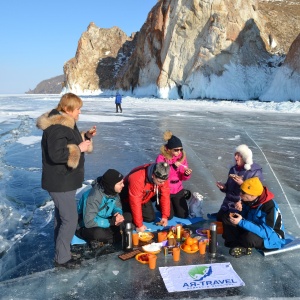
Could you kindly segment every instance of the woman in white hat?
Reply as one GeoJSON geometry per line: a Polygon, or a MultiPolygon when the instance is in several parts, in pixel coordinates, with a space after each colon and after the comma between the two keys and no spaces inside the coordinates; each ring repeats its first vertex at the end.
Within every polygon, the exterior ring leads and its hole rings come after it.
{"type": "Polygon", "coordinates": [[[230,168],[228,176],[226,183],[217,182],[216,184],[221,192],[225,193],[225,197],[218,213],[217,214],[217,220],[222,221],[223,215],[232,212],[236,211],[235,205],[240,199],[240,187],[246,179],[254,177],[258,177],[262,182],[262,168],[257,164],[253,162],[252,153],[251,149],[247,145],[243,144],[238,146],[235,150],[234,157],[236,164],[230,168]]]}

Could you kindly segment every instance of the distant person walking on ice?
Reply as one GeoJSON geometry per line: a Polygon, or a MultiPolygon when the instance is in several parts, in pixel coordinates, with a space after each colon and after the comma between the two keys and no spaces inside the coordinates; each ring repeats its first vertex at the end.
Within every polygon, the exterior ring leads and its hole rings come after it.
{"type": "Polygon", "coordinates": [[[118,91],[115,98],[116,109],[116,113],[118,113],[119,108],[120,109],[120,113],[122,113],[122,109],[121,105],[122,101],[122,97],[119,93],[118,91]]]}

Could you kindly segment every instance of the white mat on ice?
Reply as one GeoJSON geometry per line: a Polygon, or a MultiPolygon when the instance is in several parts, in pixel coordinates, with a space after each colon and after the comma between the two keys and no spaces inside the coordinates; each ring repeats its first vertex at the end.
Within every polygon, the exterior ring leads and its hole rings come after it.
{"type": "Polygon", "coordinates": [[[188,291],[204,289],[208,289],[225,288],[233,287],[244,286],[245,284],[234,270],[229,262],[225,263],[221,263],[200,265],[190,265],[171,267],[159,267],[159,270],[163,279],[168,292],[173,292],[188,291]]]}
{"type": "Polygon", "coordinates": [[[271,250],[264,250],[266,251],[259,250],[259,252],[263,254],[265,256],[267,256],[281,253],[294,250],[296,249],[300,249],[300,240],[299,238],[295,238],[292,236],[288,234],[286,234],[286,243],[281,249],[271,250]]]}

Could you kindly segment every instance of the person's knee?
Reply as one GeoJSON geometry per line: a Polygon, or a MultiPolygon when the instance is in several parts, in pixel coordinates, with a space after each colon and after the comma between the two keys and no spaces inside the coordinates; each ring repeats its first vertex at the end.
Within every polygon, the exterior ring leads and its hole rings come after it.
{"type": "Polygon", "coordinates": [[[183,219],[188,218],[188,212],[184,211],[180,212],[178,212],[174,215],[179,218],[185,218],[183,219]]]}
{"type": "Polygon", "coordinates": [[[132,214],[129,212],[123,212],[124,222],[124,223],[128,222],[132,223],[133,218],[132,220],[132,214]]]}
{"type": "Polygon", "coordinates": [[[154,215],[156,214],[147,214],[147,216],[143,216],[143,221],[146,222],[153,222],[154,221],[156,216],[154,215]]]}

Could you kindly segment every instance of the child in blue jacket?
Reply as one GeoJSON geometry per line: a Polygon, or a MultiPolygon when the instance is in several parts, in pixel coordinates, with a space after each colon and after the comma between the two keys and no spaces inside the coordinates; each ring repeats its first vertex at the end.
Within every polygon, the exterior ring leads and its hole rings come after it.
{"type": "Polygon", "coordinates": [[[280,249],[285,243],[285,238],[284,227],[281,213],[277,203],[273,200],[274,194],[264,187],[258,177],[254,177],[244,181],[240,188],[241,188],[241,200],[236,205],[236,209],[241,213],[230,213],[228,217],[228,222],[223,222],[224,229],[223,236],[225,240],[225,246],[230,247],[231,248],[229,252],[232,256],[238,257],[251,254],[251,248],[266,250],[267,249],[280,249]]]}
{"type": "Polygon", "coordinates": [[[119,226],[123,223],[124,219],[120,199],[119,194],[124,186],[123,181],[123,175],[114,169],[109,169],[102,176],[97,178],[92,185],[92,188],[84,193],[79,201],[77,209],[79,217],[79,228],[76,232],[77,236],[91,243],[96,242],[113,243],[116,238],[115,236],[117,233],[120,237],[119,231],[120,232],[119,226]]]}

